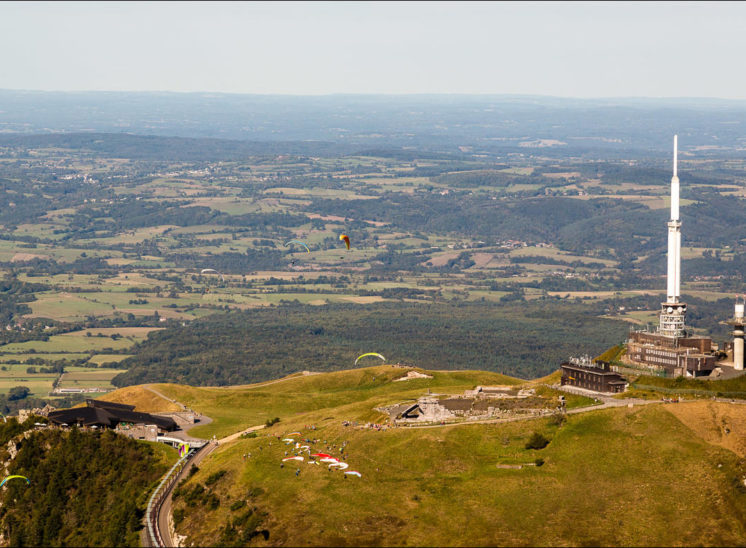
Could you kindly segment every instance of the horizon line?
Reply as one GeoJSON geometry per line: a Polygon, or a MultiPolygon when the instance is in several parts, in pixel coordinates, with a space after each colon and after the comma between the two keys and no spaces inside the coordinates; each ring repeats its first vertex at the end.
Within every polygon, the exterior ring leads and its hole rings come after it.
{"type": "Polygon", "coordinates": [[[606,100],[624,100],[677,101],[685,100],[694,101],[713,101],[746,102],[746,98],[735,98],[708,96],[652,96],[648,95],[608,96],[585,96],[555,95],[531,93],[468,92],[336,92],[314,93],[268,93],[246,92],[213,91],[205,90],[201,91],[145,90],[108,90],[80,89],[70,90],[48,89],[6,88],[2,87],[0,92],[76,94],[140,94],[205,95],[271,97],[317,98],[330,97],[462,97],[531,98],[591,101],[606,100]]]}

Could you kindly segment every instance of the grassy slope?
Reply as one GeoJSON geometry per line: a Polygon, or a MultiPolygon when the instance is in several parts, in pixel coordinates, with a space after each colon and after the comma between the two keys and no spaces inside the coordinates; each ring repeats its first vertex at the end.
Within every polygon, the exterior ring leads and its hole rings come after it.
{"type": "Polygon", "coordinates": [[[427,429],[403,428],[381,432],[343,427],[339,419],[349,416],[349,405],[338,410],[299,417],[272,427],[268,433],[282,435],[315,420],[318,430],[305,434],[335,443],[348,441],[346,460],[364,475],[361,480],[302,463],[300,477],[295,478],[295,466],[278,467],[286,446],[265,435],[228,444],[215,451],[189,483],[204,482],[209,475],[222,469],[228,473],[210,488],[222,499],[219,509],[187,508],[187,517],[178,529],[199,545],[214,545],[231,513],[230,503],[247,498],[248,489],[259,486],[265,491],[248,502],[268,514],[261,526],[270,530],[269,545],[743,545],[746,540],[743,511],[746,493],[736,486],[746,471],[736,454],[706,442],[661,406],[604,410],[570,417],[568,423],[558,429],[543,419],[497,425],[469,425],[427,429]],[[523,445],[534,429],[554,438],[548,447],[540,451],[526,450],[523,445]],[[546,465],[515,470],[495,468],[498,462],[531,462],[539,455],[546,460],[546,465]],[[246,462],[241,457],[249,451],[254,456],[246,462]]]}
{"type": "Polygon", "coordinates": [[[160,412],[178,412],[182,410],[179,406],[158,396],[158,395],[140,386],[134,386],[125,388],[100,396],[98,399],[105,401],[135,405],[135,410],[139,412],[157,413],[160,412]]]}
{"type": "Polygon", "coordinates": [[[720,380],[711,380],[689,379],[683,377],[673,378],[665,378],[650,376],[641,376],[633,383],[633,387],[666,393],[670,396],[672,392],[684,395],[716,396],[737,398],[741,399],[746,398],[746,374],[735,378],[720,380]]]}
{"type": "Polygon", "coordinates": [[[746,541],[746,489],[741,487],[746,468],[726,436],[746,437],[746,424],[736,416],[742,408],[709,402],[602,410],[571,416],[561,428],[544,419],[499,424],[459,425],[434,428],[400,428],[381,432],[342,426],[342,420],[376,420],[380,417],[371,407],[417,397],[428,391],[453,394],[478,384],[513,384],[521,381],[483,372],[434,372],[434,379],[390,383],[405,371],[387,366],[309,376],[295,375],[279,382],[232,388],[193,388],[176,385],[159,385],[157,389],[216,418],[215,424],[195,428],[192,433],[225,435],[277,415],[283,420],[253,439],[240,439],[222,446],[200,465],[200,471],[187,483],[187,489],[221,470],[227,474],[207,489],[222,500],[215,511],[205,506],[185,507],[184,500],[177,500],[176,508],[186,508],[186,518],[176,530],[198,545],[215,545],[227,521],[244,510],[230,511],[230,504],[242,499],[267,515],[260,527],[270,530],[269,545],[741,545],[746,541]],[[340,442],[348,441],[346,461],[363,475],[362,481],[306,463],[278,467],[287,448],[275,438],[296,430],[324,441],[313,448],[337,454],[340,442]],[[524,444],[534,430],[553,438],[549,446],[540,451],[526,450],[524,444]],[[498,469],[495,464],[531,463],[539,456],[547,462],[541,467],[498,469]],[[708,419],[715,413],[717,425],[727,424],[730,431],[714,439],[708,419]],[[721,405],[716,412],[686,406],[721,405]],[[257,486],[265,492],[251,496],[248,491],[257,486]],[[318,429],[310,431],[304,426],[314,424],[318,429]]]}
{"type": "Polygon", "coordinates": [[[417,379],[400,382],[390,382],[406,373],[406,369],[390,366],[380,366],[367,368],[304,376],[297,374],[278,381],[240,387],[201,388],[169,384],[154,385],[160,392],[214,419],[214,423],[190,429],[190,434],[204,437],[229,435],[248,427],[264,423],[268,419],[279,417],[284,421],[307,414],[313,415],[314,410],[333,409],[337,412],[345,411],[347,419],[363,421],[382,419],[380,413],[373,411],[373,407],[411,400],[427,393],[428,387],[434,393],[455,394],[478,385],[500,385],[517,384],[524,381],[495,373],[478,371],[441,371],[431,372],[433,379],[417,379]]]}

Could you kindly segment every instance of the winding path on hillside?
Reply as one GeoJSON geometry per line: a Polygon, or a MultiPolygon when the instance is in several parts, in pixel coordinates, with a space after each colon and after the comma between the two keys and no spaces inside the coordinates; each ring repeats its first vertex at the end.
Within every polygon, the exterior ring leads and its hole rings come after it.
{"type": "MultiPolygon", "coordinates": [[[[193,437],[184,432],[171,435],[187,441],[192,440],[207,441],[206,445],[195,454],[179,473],[176,479],[172,484],[163,500],[157,509],[155,524],[158,531],[158,535],[165,547],[173,547],[177,545],[171,535],[172,527],[172,501],[173,487],[177,485],[187,476],[192,467],[196,466],[221,444],[225,444],[238,439],[241,435],[263,429],[266,425],[257,425],[240,431],[220,439],[211,441],[193,437]]],[[[181,407],[185,411],[192,411],[179,401],[168,397],[149,385],[145,385],[144,388],[164,399],[181,407]]],[[[204,415],[196,415],[199,419],[201,424],[209,424],[213,419],[204,415]]],[[[265,384],[280,382],[287,379],[280,379],[265,384]]]]}
{"type": "Polygon", "coordinates": [[[214,443],[209,443],[199,451],[181,471],[158,509],[156,520],[156,524],[159,537],[167,548],[176,546],[171,535],[172,509],[172,501],[173,487],[179,484],[188,474],[191,468],[197,465],[218,446],[214,443]]]}

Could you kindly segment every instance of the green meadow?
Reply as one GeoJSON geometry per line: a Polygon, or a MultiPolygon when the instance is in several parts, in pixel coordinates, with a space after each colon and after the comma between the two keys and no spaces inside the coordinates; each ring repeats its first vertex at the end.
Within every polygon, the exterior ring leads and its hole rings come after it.
{"type": "Polygon", "coordinates": [[[251,527],[268,531],[269,539],[252,541],[259,545],[344,546],[352,537],[358,546],[628,545],[741,545],[746,538],[745,513],[746,492],[737,486],[746,469],[738,455],[700,437],[661,405],[588,411],[561,422],[543,418],[501,423],[371,429],[363,424],[385,420],[373,407],[415,398],[426,393],[454,394],[477,383],[514,384],[522,381],[480,372],[431,372],[435,378],[393,383],[403,370],[385,366],[310,376],[298,375],[275,383],[219,389],[158,385],[156,389],[216,419],[213,424],[193,428],[190,434],[224,436],[278,415],[280,422],[250,438],[240,438],[221,445],[177,491],[174,511],[180,516],[177,532],[202,545],[237,542],[244,530],[238,509],[244,500],[257,516],[251,527]],[[318,439],[311,451],[334,454],[363,476],[359,479],[312,463],[290,461],[280,466],[286,453],[293,454],[294,445],[280,441],[296,430],[293,439],[318,439]],[[220,501],[218,506],[193,506],[186,495],[198,485],[220,501]],[[544,449],[526,449],[526,443],[535,431],[550,441],[544,449]],[[357,421],[359,426],[344,426],[343,421],[357,421]]]}

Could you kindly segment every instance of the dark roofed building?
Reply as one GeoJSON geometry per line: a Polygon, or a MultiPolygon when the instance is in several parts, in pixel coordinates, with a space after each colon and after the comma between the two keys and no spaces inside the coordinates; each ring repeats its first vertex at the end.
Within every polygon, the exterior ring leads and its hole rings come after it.
{"type": "Polygon", "coordinates": [[[86,400],[86,407],[75,408],[52,411],[48,416],[50,422],[60,425],[108,428],[116,428],[119,424],[140,425],[156,425],[159,431],[172,431],[177,429],[176,423],[172,418],[133,411],[135,406],[95,400],[86,400]]]}
{"type": "Polygon", "coordinates": [[[113,417],[105,410],[93,407],[81,407],[79,408],[65,409],[53,411],[49,413],[48,418],[52,423],[66,425],[76,425],[88,427],[92,426],[113,428],[116,424],[111,422],[113,417]]]}
{"type": "Polygon", "coordinates": [[[593,361],[589,359],[577,359],[571,358],[570,361],[561,364],[562,375],[561,380],[561,385],[566,385],[578,387],[599,392],[605,392],[618,393],[622,392],[626,389],[627,383],[625,378],[617,372],[612,371],[609,363],[602,361],[593,361]]]}

